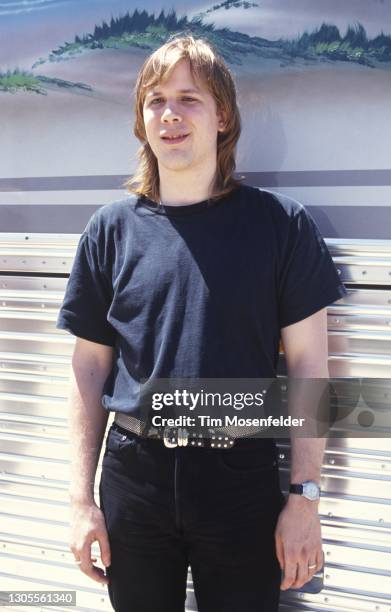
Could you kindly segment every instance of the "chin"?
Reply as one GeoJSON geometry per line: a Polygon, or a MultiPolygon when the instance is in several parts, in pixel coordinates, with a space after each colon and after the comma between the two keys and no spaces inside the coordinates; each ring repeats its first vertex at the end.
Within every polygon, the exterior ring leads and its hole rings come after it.
{"type": "Polygon", "coordinates": [[[168,159],[164,157],[161,157],[158,161],[159,165],[160,165],[168,170],[178,170],[185,169],[191,166],[192,164],[192,160],[184,159],[168,159]]]}

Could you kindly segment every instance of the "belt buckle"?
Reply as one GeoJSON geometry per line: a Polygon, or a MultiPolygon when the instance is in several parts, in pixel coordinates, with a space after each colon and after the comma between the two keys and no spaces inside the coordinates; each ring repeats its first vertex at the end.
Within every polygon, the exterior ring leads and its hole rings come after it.
{"type": "MultiPolygon", "coordinates": [[[[167,448],[184,447],[188,446],[189,442],[189,433],[187,429],[183,427],[172,427],[166,426],[163,431],[163,440],[164,444],[167,448]]],[[[213,434],[209,442],[208,447],[213,449],[230,448],[234,445],[234,441],[230,436],[224,435],[217,435],[213,434]]],[[[204,447],[208,440],[204,440],[202,434],[193,434],[190,444],[191,446],[204,447]]]]}
{"type": "Polygon", "coordinates": [[[168,448],[174,448],[178,446],[184,447],[188,445],[188,441],[189,435],[188,431],[184,428],[180,427],[176,428],[166,426],[164,429],[163,436],[164,445],[168,448]]]}

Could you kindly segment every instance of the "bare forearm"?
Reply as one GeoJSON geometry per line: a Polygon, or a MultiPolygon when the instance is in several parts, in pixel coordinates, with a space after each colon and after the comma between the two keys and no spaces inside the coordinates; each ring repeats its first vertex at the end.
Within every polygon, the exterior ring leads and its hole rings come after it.
{"type": "Polygon", "coordinates": [[[108,372],[100,369],[96,366],[86,364],[72,369],[69,399],[68,405],[69,411],[70,482],[69,491],[71,503],[88,504],[94,502],[94,481],[103,438],[107,422],[108,414],[101,404],[101,394],[108,372]]]}
{"type": "Polygon", "coordinates": [[[293,437],[291,441],[291,483],[300,483],[307,480],[313,480],[320,483],[321,471],[326,443],[326,439],[322,438],[305,438],[293,437]]]}
{"type": "Polygon", "coordinates": [[[290,382],[288,400],[290,414],[295,417],[305,417],[306,423],[304,431],[292,432],[291,439],[291,475],[290,482],[299,483],[309,480],[313,480],[320,484],[322,466],[327,439],[321,436],[322,432],[319,421],[322,414],[320,407],[328,396],[328,371],[327,364],[321,364],[318,368],[312,364],[308,366],[303,363],[290,368],[289,375],[290,382]],[[319,437],[311,437],[312,432],[319,437]]]}

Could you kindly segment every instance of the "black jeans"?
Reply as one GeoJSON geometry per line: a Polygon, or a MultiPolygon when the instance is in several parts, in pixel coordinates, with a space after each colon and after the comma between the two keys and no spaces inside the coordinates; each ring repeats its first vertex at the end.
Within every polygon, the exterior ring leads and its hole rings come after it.
{"type": "Polygon", "coordinates": [[[110,601],[116,612],[183,612],[185,607],[187,572],[190,564],[199,612],[277,612],[279,603],[281,572],[275,552],[274,532],[278,516],[284,504],[284,497],[280,489],[277,450],[274,439],[243,440],[230,449],[210,449],[190,447],[166,448],[161,441],[142,439],[113,424],[108,433],[99,489],[101,507],[105,517],[111,548],[111,565],[107,570],[110,601]]]}

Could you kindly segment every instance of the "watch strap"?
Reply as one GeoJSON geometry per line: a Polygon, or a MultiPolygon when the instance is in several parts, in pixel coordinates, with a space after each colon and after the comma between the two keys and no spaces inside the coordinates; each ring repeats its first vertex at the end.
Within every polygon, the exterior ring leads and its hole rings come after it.
{"type": "Polygon", "coordinates": [[[289,491],[291,493],[302,495],[303,493],[303,485],[301,484],[290,484],[289,491]]]}

